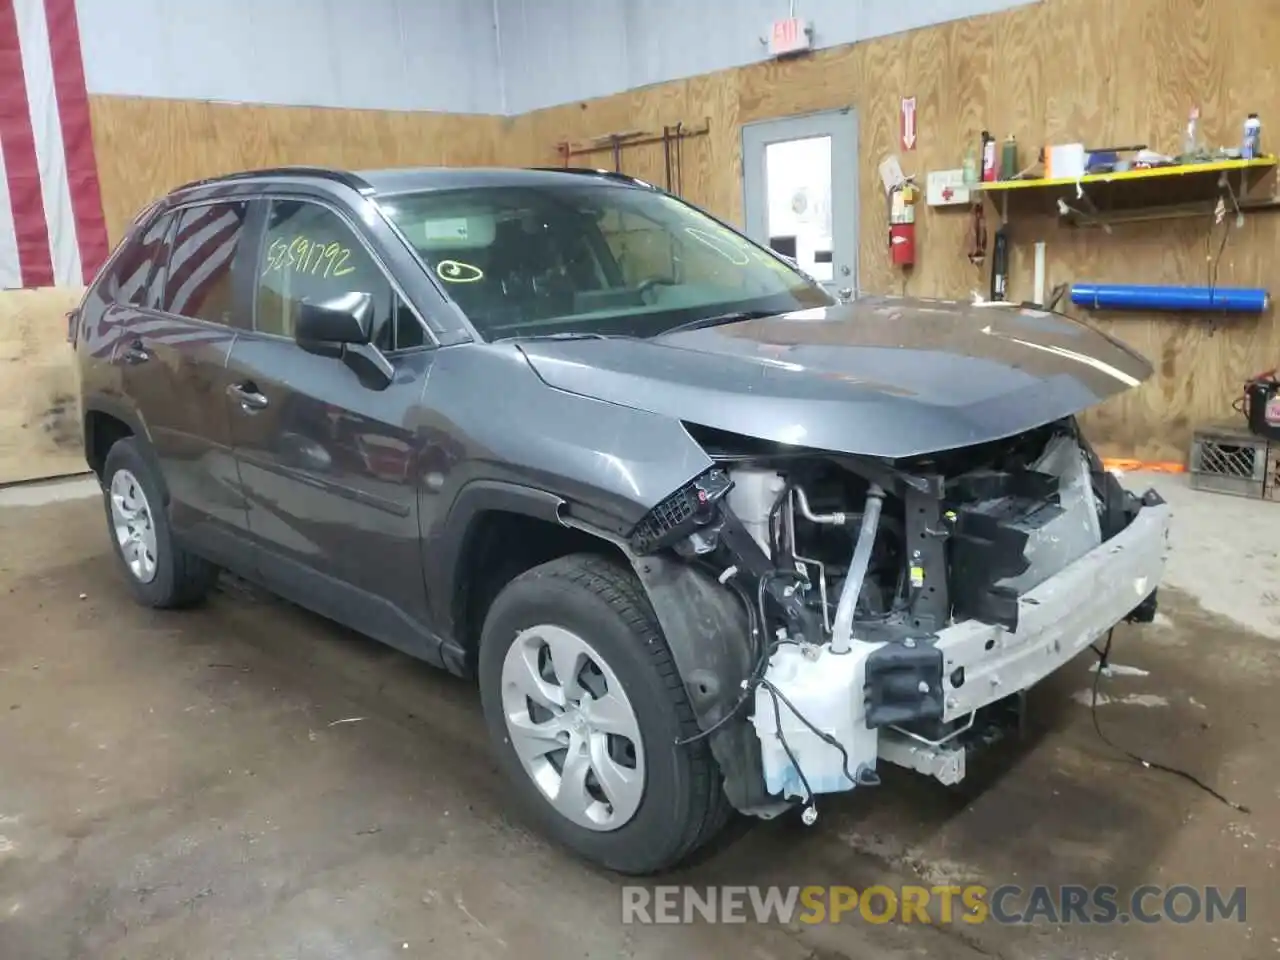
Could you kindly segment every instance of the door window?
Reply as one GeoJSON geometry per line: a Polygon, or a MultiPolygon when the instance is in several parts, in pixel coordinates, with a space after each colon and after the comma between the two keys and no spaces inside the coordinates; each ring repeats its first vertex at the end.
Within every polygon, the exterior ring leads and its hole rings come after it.
{"type": "Polygon", "coordinates": [[[245,326],[236,310],[232,269],[238,251],[242,248],[249,205],[243,201],[201,205],[187,208],[181,212],[173,239],[166,280],[163,308],[166,312],[228,326],[245,326]]]}
{"type": "Polygon", "coordinates": [[[165,214],[155,218],[129,245],[115,261],[107,281],[107,296],[113,303],[156,308],[160,306],[165,263],[167,259],[169,232],[176,216],[172,214],[165,214]]]}
{"type": "Polygon", "coordinates": [[[786,257],[833,293],[851,297],[857,292],[858,232],[858,145],[856,116],[850,108],[822,113],[748,124],[742,128],[744,211],[748,235],[786,257]]]}
{"type": "Polygon", "coordinates": [[[766,147],[764,168],[766,181],[768,239],[771,247],[794,261],[810,275],[821,282],[830,282],[834,280],[831,193],[831,137],[821,136],[771,143],[766,147]]]}
{"type": "Polygon", "coordinates": [[[258,267],[255,329],[264,333],[292,338],[295,332],[298,309],[304,301],[320,303],[353,293],[368,293],[373,299],[372,339],[384,352],[423,346],[426,342],[424,328],[410,309],[402,303],[383,270],[344,219],[326,207],[306,201],[272,200],[258,267]]]}

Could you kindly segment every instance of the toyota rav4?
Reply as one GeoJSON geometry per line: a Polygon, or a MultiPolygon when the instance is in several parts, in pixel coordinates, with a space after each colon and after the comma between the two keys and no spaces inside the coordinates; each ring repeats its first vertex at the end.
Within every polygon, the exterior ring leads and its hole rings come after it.
{"type": "Polygon", "coordinates": [[[1142,357],[1084,323],[1028,306],[876,298],[829,292],[786,259],[670,194],[627,176],[580,170],[395,170],[363,174],[288,167],[205,180],[176,190],[140,214],[69,320],[83,387],[85,456],[101,481],[111,542],[134,595],[155,608],[196,604],[224,569],[419,658],[477,680],[491,742],[529,814],[577,853],[621,872],[653,872],[677,863],[714,835],[732,810],[767,818],[797,806],[812,824],[822,795],[874,786],[886,762],[952,783],[964,777],[966,756],[1015,722],[1023,693],[1123,620],[1153,617],[1170,513],[1156,493],[1127,493],[1076,428],[1075,414],[1151,374],[1142,357]]]}

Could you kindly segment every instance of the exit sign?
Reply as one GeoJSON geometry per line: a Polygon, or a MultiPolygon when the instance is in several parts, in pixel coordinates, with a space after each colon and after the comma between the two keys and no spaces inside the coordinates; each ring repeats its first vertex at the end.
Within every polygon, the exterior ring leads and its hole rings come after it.
{"type": "Polygon", "coordinates": [[[792,17],[775,21],[772,26],[768,46],[770,54],[775,57],[785,56],[805,52],[811,49],[812,41],[811,29],[808,23],[801,19],[792,17]]]}

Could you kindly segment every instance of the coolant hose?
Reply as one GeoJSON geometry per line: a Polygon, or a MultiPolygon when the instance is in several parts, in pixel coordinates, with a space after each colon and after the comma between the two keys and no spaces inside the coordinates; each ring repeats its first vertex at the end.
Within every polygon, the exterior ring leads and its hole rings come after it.
{"type": "Polygon", "coordinates": [[[867,573],[878,528],[884,494],[884,490],[876,484],[870,484],[858,536],[838,603],[833,626],[831,651],[838,654],[848,653],[851,649],[853,621],[857,602],[867,573]]]}

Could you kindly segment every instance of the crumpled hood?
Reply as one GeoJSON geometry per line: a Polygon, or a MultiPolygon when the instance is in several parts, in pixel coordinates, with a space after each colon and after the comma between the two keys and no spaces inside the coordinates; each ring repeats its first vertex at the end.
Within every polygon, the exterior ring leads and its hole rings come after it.
{"type": "Polygon", "coordinates": [[[866,298],[851,303],[666,335],[651,339],[527,340],[518,344],[539,376],[555,388],[742,435],[828,451],[897,458],[1001,439],[1079,412],[1148,378],[1152,368],[1140,355],[1082,323],[1042,311],[1004,306],[982,306],[942,301],[866,298]]]}

